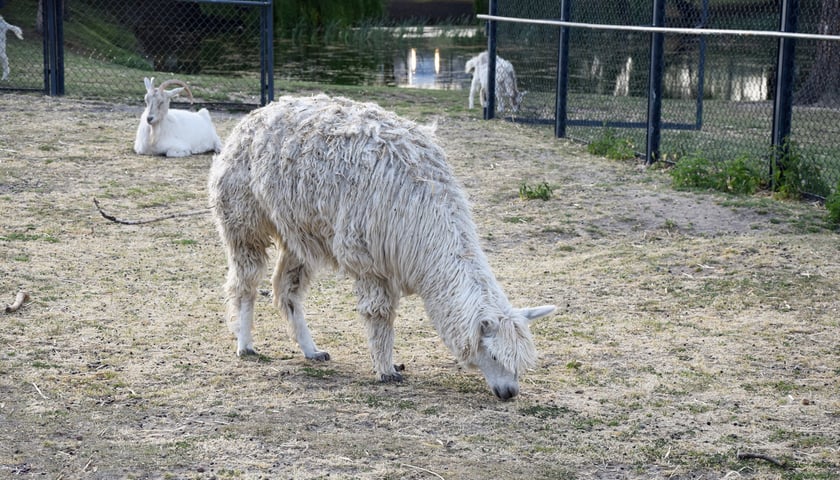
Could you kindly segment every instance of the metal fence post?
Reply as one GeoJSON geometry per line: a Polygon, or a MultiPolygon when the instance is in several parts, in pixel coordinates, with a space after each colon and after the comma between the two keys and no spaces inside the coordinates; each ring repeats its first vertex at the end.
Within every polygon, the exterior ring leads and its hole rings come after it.
{"type": "MultiPolygon", "coordinates": [[[[661,126],[662,87],[664,56],[664,33],[654,31],[651,35],[648,110],[646,144],[646,164],[651,164],[659,159],[660,152],[661,126]]],[[[653,0],[653,27],[664,27],[665,11],[665,0],[653,0]]]]}
{"type": "MultiPolygon", "coordinates": [[[[488,54],[487,85],[487,104],[484,110],[484,119],[487,120],[494,118],[495,108],[495,92],[496,60],[496,21],[490,19],[487,24],[488,32],[488,54]]],[[[493,16],[497,16],[497,0],[489,0],[489,15],[493,16]]]]}
{"type": "MultiPolygon", "coordinates": [[[[555,120],[555,136],[559,138],[566,136],[567,107],[568,81],[569,32],[570,28],[561,26],[559,29],[558,52],[557,80],[556,89],[555,120]]],[[[560,21],[569,21],[571,5],[571,0],[561,0],[560,6],[561,10],[560,17],[560,21]]]]}
{"type": "Polygon", "coordinates": [[[267,1],[261,8],[260,31],[261,52],[260,56],[261,62],[261,105],[263,106],[274,100],[274,61],[273,38],[273,2],[267,1]]]}
{"type": "Polygon", "coordinates": [[[44,74],[44,93],[53,96],[59,96],[65,94],[64,81],[63,32],[62,0],[44,0],[44,5],[42,22],[43,28],[44,74]]]}
{"type": "MultiPolygon", "coordinates": [[[[781,169],[785,168],[779,161],[788,147],[787,143],[791,130],[793,98],[793,83],[795,55],[795,39],[782,37],[778,40],[778,48],[776,86],[773,109],[772,136],[773,159],[770,163],[770,171],[771,185],[775,190],[774,167],[781,169]]],[[[781,5],[780,30],[784,32],[796,32],[799,9],[799,0],[783,0],[781,5]]]]}

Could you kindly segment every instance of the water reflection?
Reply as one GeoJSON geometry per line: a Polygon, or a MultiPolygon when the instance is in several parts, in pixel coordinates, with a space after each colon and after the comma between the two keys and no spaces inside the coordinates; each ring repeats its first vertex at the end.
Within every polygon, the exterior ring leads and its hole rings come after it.
{"type": "MultiPolygon", "coordinates": [[[[712,62],[705,72],[704,93],[704,99],[721,99],[739,102],[756,101],[763,101],[770,98],[770,85],[771,69],[767,66],[731,61],[712,62]]],[[[663,78],[665,93],[671,98],[696,98],[698,87],[697,64],[684,63],[667,67],[663,78]]]]}
{"type": "Polygon", "coordinates": [[[401,52],[394,56],[393,69],[395,85],[399,87],[412,88],[459,90],[468,87],[471,77],[464,73],[465,63],[470,56],[458,53],[443,54],[441,48],[427,49],[410,48],[405,52],[401,52]]]}
{"type": "MultiPolygon", "coordinates": [[[[469,88],[471,76],[464,72],[466,61],[485,47],[477,41],[475,45],[454,45],[418,38],[387,49],[357,48],[345,45],[335,46],[280,46],[278,74],[287,79],[340,84],[390,86],[409,88],[464,90],[469,88]]],[[[606,95],[645,97],[648,85],[648,62],[645,54],[622,55],[589,52],[571,56],[571,93],[592,93],[606,95]]],[[[763,101],[771,97],[772,66],[745,56],[711,55],[706,59],[704,90],[704,98],[737,101],[763,101]]],[[[695,54],[667,58],[663,77],[664,97],[675,99],[696,99],[698,87],[698,58],[695,54]]],[[[520,84],[533,91],[553,92],[556,65],[547,57],[540,59],[524,54],[512,57],[516,66],[520,84]]]]}
{"type": "Polygon", "coordinates": [[[613,92],[613,96],[628,96],[630,91],[630,78],[633,68],[633,62],[632,57],[628,57],[624,64],[624,65],[616,78],[615,85],[613,92]]]}

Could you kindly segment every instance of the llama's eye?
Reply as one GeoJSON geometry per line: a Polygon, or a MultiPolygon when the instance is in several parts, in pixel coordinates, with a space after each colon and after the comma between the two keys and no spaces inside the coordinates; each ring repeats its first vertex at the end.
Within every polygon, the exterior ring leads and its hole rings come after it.
{"type": "Polygon", "coordinates": [[[497,357],[494,355],[491,356],[491,357],[493,361],[498,361],[497,357]]]}

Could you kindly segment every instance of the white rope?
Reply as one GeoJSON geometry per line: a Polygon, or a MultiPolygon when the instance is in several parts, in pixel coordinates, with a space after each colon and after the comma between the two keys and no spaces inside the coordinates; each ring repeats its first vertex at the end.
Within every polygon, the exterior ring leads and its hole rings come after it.
{"type": "Polygon", "coordinates": [[[695,35],[726,35],[747,36],[778,37],[817,40],[840,41],[840,35],[823,35],[802,33],[771,31],[714,29],[658,27],[647,26],[615,25],[597,24],[541,19],[530,19],[479,14],[477,18],[484,20],[490,20],[506,22],[545,25],[561,27],[584,28],[593,29],[664,33],[671,33],[695,35]]]}

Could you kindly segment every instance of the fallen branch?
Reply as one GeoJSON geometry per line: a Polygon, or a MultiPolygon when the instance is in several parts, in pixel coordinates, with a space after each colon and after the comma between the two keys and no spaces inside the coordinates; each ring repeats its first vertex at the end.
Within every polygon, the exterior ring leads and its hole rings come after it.
{"type": "Polygon", "coordinates": [[[210,209],[208,208],[199,210],[177,213],[145,220],[126,220],[118,218],[105,212],[101,207],[97,199],[93,197],[93,201],[100,214],[106,219],[115,223],[127,225],[138,225],[151,223],[174,218],[192,216],[209,213],[210,209]]]}
{"type": "Polygon", "coordinates": [[[782,468],[786,467],[785,463],[771,456],[763,454],[758,453],[746,452],[738,452],[736,457],[740,460],[757,459],[764,460],[782,468]]]}
{"type": "Polygon", "coordinates": [[[23,306],[24,303],[30,299],[30,295],[25,291],[19,291],[16,296],[14,303],[5,307],[5,313],[11,313],[16,311],[23,306]]]}

